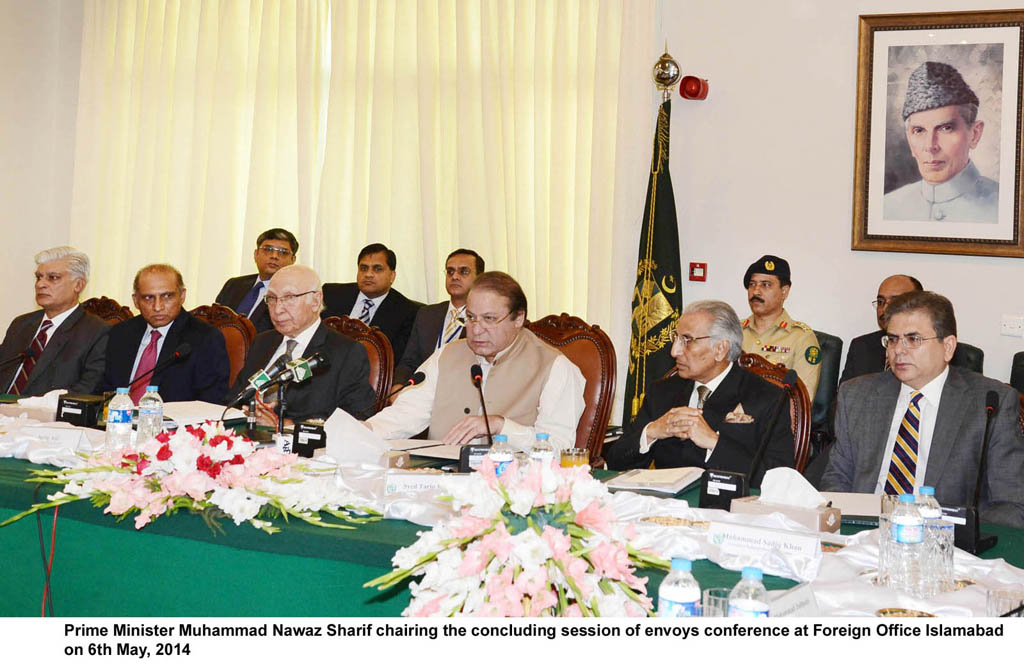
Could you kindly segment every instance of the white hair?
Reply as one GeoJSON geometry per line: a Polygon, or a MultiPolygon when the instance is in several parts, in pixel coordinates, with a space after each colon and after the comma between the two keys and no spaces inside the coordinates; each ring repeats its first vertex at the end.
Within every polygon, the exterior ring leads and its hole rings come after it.
{"type": "Polygon", "coordinates": [[[742,329],[737,315],[730,305],[724,302],[712,300],[704,300],[691,303],[684,309],[683,314],[702,312],[708,314],[713,318],[709,334],[712,344],[718,341],[727,341],[730,347],[729,356],[730,361],[736,361],[742,353],[743,336],[742,329]]]}
{"type": "Polygon", "coordinates": [[[34,260],[37,265],[58,260],[67,260],[68,264],[68,270],[74,277],[81,278],[88,283],[90,272],[90,260],[86,254],[69,246],[60,246],[41,251],[35,255],[34,260]]]}

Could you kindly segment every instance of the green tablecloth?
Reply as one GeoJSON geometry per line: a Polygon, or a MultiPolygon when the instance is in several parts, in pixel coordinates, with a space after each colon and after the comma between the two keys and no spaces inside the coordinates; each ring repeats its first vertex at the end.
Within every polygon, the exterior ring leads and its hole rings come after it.
{"type": "MultiPolygon", "coordinates": [[[[387,571],[394,551],[413,542],[420,527],[404,521],[384,520],[349,531],[328,530],[294,520],[273,536],[246,525],[224,524],[225,534],[214,535],[199,517],[185,512],[159,518],[138,532],[130,518],[120,523],[84,501],[60,507],[52,579],[54,612],[61,616],[397,616],[409,602],[408,588],[400,586],[383,593],[361,587],[363,583],[387,571]]],[[[0,615],[39,616],[44,581],[36,520],[30,517],[0,529],[0,553],[4,570],[0,579],[0,615]]],[[[31,506],[34,485],[25,482],[29,469],[40,467],[21,460],[0,459],[0,521],[31,506]]],[[[1024,531],[990,527],[1000,535],[1000,544],[984,557],[1005,557],[1014,564],[1024,567],[1024,531]]],[[[703,559],[694,565],[694,574],[703,587],[733,586],[739,575],[703,559]]],[[[768,576],[764,582],[769,589],[792,587],[794,581],[768,576]]],[[[41,517],[47,546],[51,532],[53,513],[47,510],[41,517]]],[[[661,580],[661,572],[645,571],[652,594],[661,580]]],[[[40,499],[56,488],[40,490],[40,499]]],[[[695,493],[684,496],[695,505],[695,493]]]]}

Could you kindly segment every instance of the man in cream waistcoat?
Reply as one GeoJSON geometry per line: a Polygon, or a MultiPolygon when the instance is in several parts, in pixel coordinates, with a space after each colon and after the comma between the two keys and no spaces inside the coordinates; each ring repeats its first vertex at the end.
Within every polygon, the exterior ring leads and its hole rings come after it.
{"type": "Polygon", "coordinates": [[[466,339],[453,341],[433,353],[417,370],[425,373],[425,381],[400,393],[393,405],[366,421],[374,431],[386,438],[408,438],[427,429],[429,438],[452,444],[463,444],[486,439],[487,431],[470,371],[473,364],[480,364],[483,375],[483,387],[491,433],[507,435],[513,448],[527,450],[538,432],[547,432],[553,447],[563,449],[574,445],[576,428],[585,406],[583,396],[585,380],[578,368],[557,350],[542,341],[526,328],[527,302],[521,287],[512,277],[502,272],[485,272],[477,278],[467,298],[466,317],[466,339]]]}

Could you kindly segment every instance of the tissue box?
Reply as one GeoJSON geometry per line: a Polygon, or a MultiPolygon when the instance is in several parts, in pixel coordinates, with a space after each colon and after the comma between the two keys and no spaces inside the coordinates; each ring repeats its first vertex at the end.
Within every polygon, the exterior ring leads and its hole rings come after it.
{"type": "Polygon", "coordinates": [[[834,506],[821,505],[815,508],[806,508],[780,504],[762,504],[758,496],[749,496],[732,500],[730,511],[734,513],[761,514],[767,514],[778,512],[812,530],[822,532],[839,532],[842,518],[841,510],[834,506]]]}

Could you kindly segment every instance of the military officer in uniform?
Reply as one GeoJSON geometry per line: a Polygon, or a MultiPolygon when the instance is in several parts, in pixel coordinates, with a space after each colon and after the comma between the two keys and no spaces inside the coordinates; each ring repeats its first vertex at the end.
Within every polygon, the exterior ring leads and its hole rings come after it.
{"type": "Polygon", "coordinates": [[[955,67],[941,62],[925,62],[910,74],[902,115],[908,144],[922,178],[885,194],[883,200],[883,218],[888,220],[967,222],[998,222],[999,183],[982,175],[969,157],[970,150],[979,146],[985,124],[977,119],[979,99],[955,67]]]}
{"type": "Polygon", "coordinates": [[[807,389],[809,398],[812,402],[819,382],[821,353],[815,333],[809,325],[792,319],[784,309],[783,304],[789,293],[791,285],[790,267],[786,260],[772,255],[765,255],[749,267],[743,277],[752,313],[743,323],[743,351],[758,354],[773,363],[781,363],[795,370],[807,389]]]}

